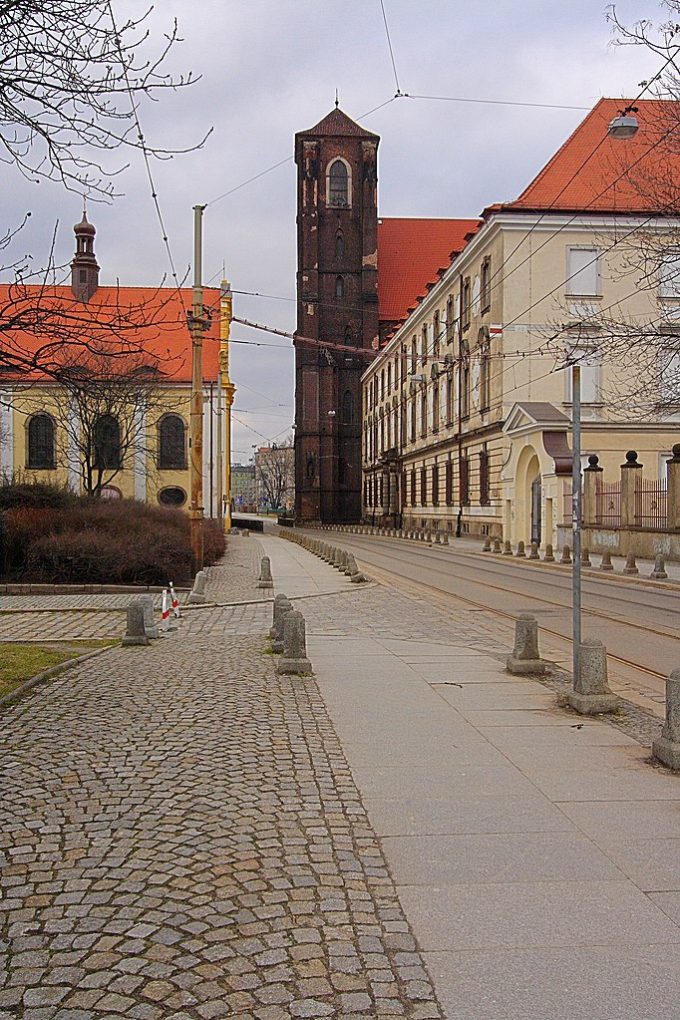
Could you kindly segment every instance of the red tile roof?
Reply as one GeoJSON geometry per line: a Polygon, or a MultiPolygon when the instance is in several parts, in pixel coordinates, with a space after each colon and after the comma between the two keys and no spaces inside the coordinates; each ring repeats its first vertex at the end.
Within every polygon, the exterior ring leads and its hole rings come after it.
{"type": "Polygon", "coordinates": [[[618,212],[627,213],[678,211],[669,209],[669,205],[676,205],[680,175],[680,148],[677,143],[680,126],[680,104],[672,101],[642,100],[636,102],[639,130],[632,138],[623,140],[610,137],[607,132],[609,122],[632,100],[604,98],[600,100],[516,201],[503,205],[503,209],[618,212]],[[674,145],[669,144],[669,134],[676,131],[674,145]]]}
{"type": "Polygon", "coordinates": [[[409,310],[427,291],[427,285],[437,280],[439,270],[449,265],[452,253],[459,253],[466,244],[467,235],[477,230],[481,221],[477,219],[391,218],[380,218],[378,222],[378,285],[379,317],[381,321],[400,321],[406,318],[409,310]]]}
{"type": "Polygon", "coordinates": [[[297,132],[297,136],[303,135],[308,136],[362,137],[378,140],[379,136],[363,128],[337,107],[327,115],[315,126],[305,131],[297,132]]]}
{"type": "MultiPolygon", "coordinates": [[[[192,307],[192,291],[187,289],[125,287],[100,287],[87,304],[76,300],[69,286],[42,288],[35,286],[18,287],[0,284],[0,347],[4,348],[11,362],[13,355],[25,364],[34,358],[37,365],[49,369],[50,374],[65,360],[72,363],[82,351],[82,337],[86,337],[105,352],[148,355],[150,363],[171,382],[191,382],[191,340],[187,326],[186,313],[192,307]],[[39,328],[31,328],[31,322],[39,322],[39,328]],[[17,325],[8,329],[11,318],[17,325]]],[[[220,292],[217,288],[205,288],[204,303],[212,312],[211,328],[204,333],[203,356],[203,376],[205,381],[217,380],[220,326],[219,319],[220,292]]],[[[27,376],[44,375],[38,369],[27,376]]]]}

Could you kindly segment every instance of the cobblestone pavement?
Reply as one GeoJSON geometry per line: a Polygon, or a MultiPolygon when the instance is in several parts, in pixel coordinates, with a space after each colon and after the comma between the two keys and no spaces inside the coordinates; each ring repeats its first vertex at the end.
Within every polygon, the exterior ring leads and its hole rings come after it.
{"type": "Polygon", "coordinates": [[[207,569],[208,579],[206,590],[208,598],[221,604],[225,604],[252,599],[263,600],[272,598],[271,592],[256,588],[263,548],[254,536],[231,535],[228,540],[227,552],[222,562],[207,569]]]}
{"type": "MultiPolygon", "coordinates": [[[[0,716],[0,845],[7,859],[1,870],[0,939],[8,966],[0,975],[0,1020],[88,1020],[122,1016],[145,1020],[227,1018],[277,1020],[293,1017],[440,1017],[432,987],[396,896],[394,886],[313,678],[278,678],[273,658],[263,653],[264,606],[196,610],[181,623],[179,631],[147,648],[113,649],[40,688],[0,716]],[[259,630],[259,635],[228,636],[237,628],[259,630]]],[[[333,614],[331,599],[318,600],[328,618],[333,614]]]]}
{"type": "Polygon", "coordinates": [[[10,613],[0,616],[0,641],[53,641],[116,638],[121,638],[125,631],[125,615],[120,612],[40,612],[10,613]]]}

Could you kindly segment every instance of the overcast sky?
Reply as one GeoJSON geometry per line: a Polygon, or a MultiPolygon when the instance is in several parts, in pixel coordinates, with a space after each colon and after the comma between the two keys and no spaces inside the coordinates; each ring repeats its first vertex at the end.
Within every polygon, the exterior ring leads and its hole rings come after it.
{"type": "MultiPolygon", "coordinates": [[[[333,106],[336,87],[342,108],[355,119],[394,95],[396,87],[379,0],[161,0],[149,23],[157,36],[177,17],[183,41],[173,52],[168,68],[200,73],[200,83],[141,108],[142,127],[151,144],[176,148],[196,142],[210,126],[214,131],[203,149],[153,166],[174,258],[183,275],[191,261],[192,205],[205,202],[205,280],[219,285],[223,261],[234,289],[295,298],[295,168],[292,158],[294,133],[318,122],[333,106]],[[216,197],[289,156],[289,162],[218,201],[216,197]]],[[[658,61],[643,50],[613,46],[604,3],[593,0],[385,0],[401,91],[416,94],[549,103],[590,108],[600,96],[631,96],[658,68],[658,61]]],[[[400,98],[363,121],[379,136],[379,212],[386,216],[475,216],[489,203],[515,198],[584,116],[586,112],[400,98]]],[[[233,339],[259,341],[279,348],[233,345],[232,374],[237,386],[234,431],[234,460],[247,461],[255,446],[289,433],[293,417],[293,357],[290,342],[236,325],[233,339]]],[[[132,153],[132,165],[117,182],[124,194],[111,206],[90,204],[89,215],[97,227],[97,252],[103,284],[156,285],[169,269],[140,155],[132,153]]],[[[80,217],[80,199],[51,184],[32,186],[6,169],[0,200],[3,224],[16,221],[17,210],[31,209],[33,216],[21,242],[37,262],[44,258],[55,221],[59,220],[57,261],[68,262],[73,250],[72,224],[80,217]]],[[[295,302],[235,295],[235,314],[291,331],[294,326],[295,302]]],[[[664,14],[657,0],[622,0],[616,7],[625,21],[664,14]]],[[[119,19],[144,9],[144,3],[113,0],[119,19]]]]}

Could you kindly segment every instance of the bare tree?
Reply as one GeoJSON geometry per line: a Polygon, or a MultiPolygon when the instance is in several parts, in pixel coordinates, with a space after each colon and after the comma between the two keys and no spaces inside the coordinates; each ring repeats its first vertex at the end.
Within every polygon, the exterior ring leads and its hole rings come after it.
{"type": "Polygon", "coordinates": [[[259,494],[268,507],[275,508],[284,507],[292,502],[294,491],[294,454],[292,437],[287,437],[282,444],[259,448],[255,456],[256,478],[256,486],[259,494]]]}
{"type": "MultiPolygon", "coordinates": [[[[61,183],[67,189],[102,199],[115,198],[115,180],[124,171],[134,150],[143,154],[143,159],[164,158],[200,147],[207,136],[186,148],[156,147],[146,142],[140,122],[140,108],[162,94],[189,86],[197,79],[191,73],[175,76],[166,71],[168,55],[180,41],[176,21],[161,38],[150,31],[150,7],[137,16],[117,22],[111,0],[0,0],[0,161],[35,183],[45,179],[61,183]]],[[[124,300],[102,308],[67,299],[53,284],[65,267],[56,265],[53,242],[42,268],[35,269],[28,257],[16,253],[20,231],[30,213],[0,230],[0,274],[12,282],[0,293],[0,370],[21,376],[36,369],[57,379],[76,351],[122,357],[141,352],[155,323],[150,321],[147,302],[134,307],[124,300]]]]}
{"type": "Polygon", "coordinates": [[[107,355],[90,354],[71,360],[62,366],[58,396],[54,402],[47,401],[44,388],[24,389],[17,396],[17,404],[26,413],[49,411],[56,426],[57,462],[77,468],[85,494],[97,498],[124,468],[135,470],[135,455],[140,452],[144,459],[144,472],[153,461],[148,417],[175,409],[166,394],[162,394],[163,376],[157,363],[148,357],[130,356],[124,359],[111,359],[107,355]]]}

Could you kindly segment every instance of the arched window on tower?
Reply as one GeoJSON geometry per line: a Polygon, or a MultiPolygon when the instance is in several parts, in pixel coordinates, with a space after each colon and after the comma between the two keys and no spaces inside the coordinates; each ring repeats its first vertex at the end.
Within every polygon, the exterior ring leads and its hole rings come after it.
{"type": "Polygon", "coordinates": [[[354,420],[354,401],[353,396],[350,390],[345,390],[342,401],[342,420],[343,424],[352,424],[354,420]]]}
{"type": "Polygon", "coordinates": [[[166,470],[181,470],[186,468],[185,437],[185,425],[183,419],[178,414],[166,414],[160,420],[158,430],[159,469],[166,470]]]}
{"type": "Polygon", "coordinates": [[[336,276],[335,289],[335,295],[336,299],[340,299],[344,298],[345,291],[344,278],[340,275],[336,276]]]}
{"type": "Polygon", "coordinates": [[[28,469],[49,470],[55,468],[55,426],[51,417],[45,413],[40,413],[32,416],[28,423],[28,438],[27,465],[28,469]]]}
{"type": "Polygon", "coordinates": [[[335,257],[342,257],[344,254],[344,237],[342,231],[338,230],[335,241],[335,257]]]}
{"type": "Polygon", "coordinates": [[[332,207],[341,208],[347,208],[350,204],[350,176],[348,166],[343,160],[338,158],[331,163],[328,170],[327,181],[327,204],[332,207]]]}

